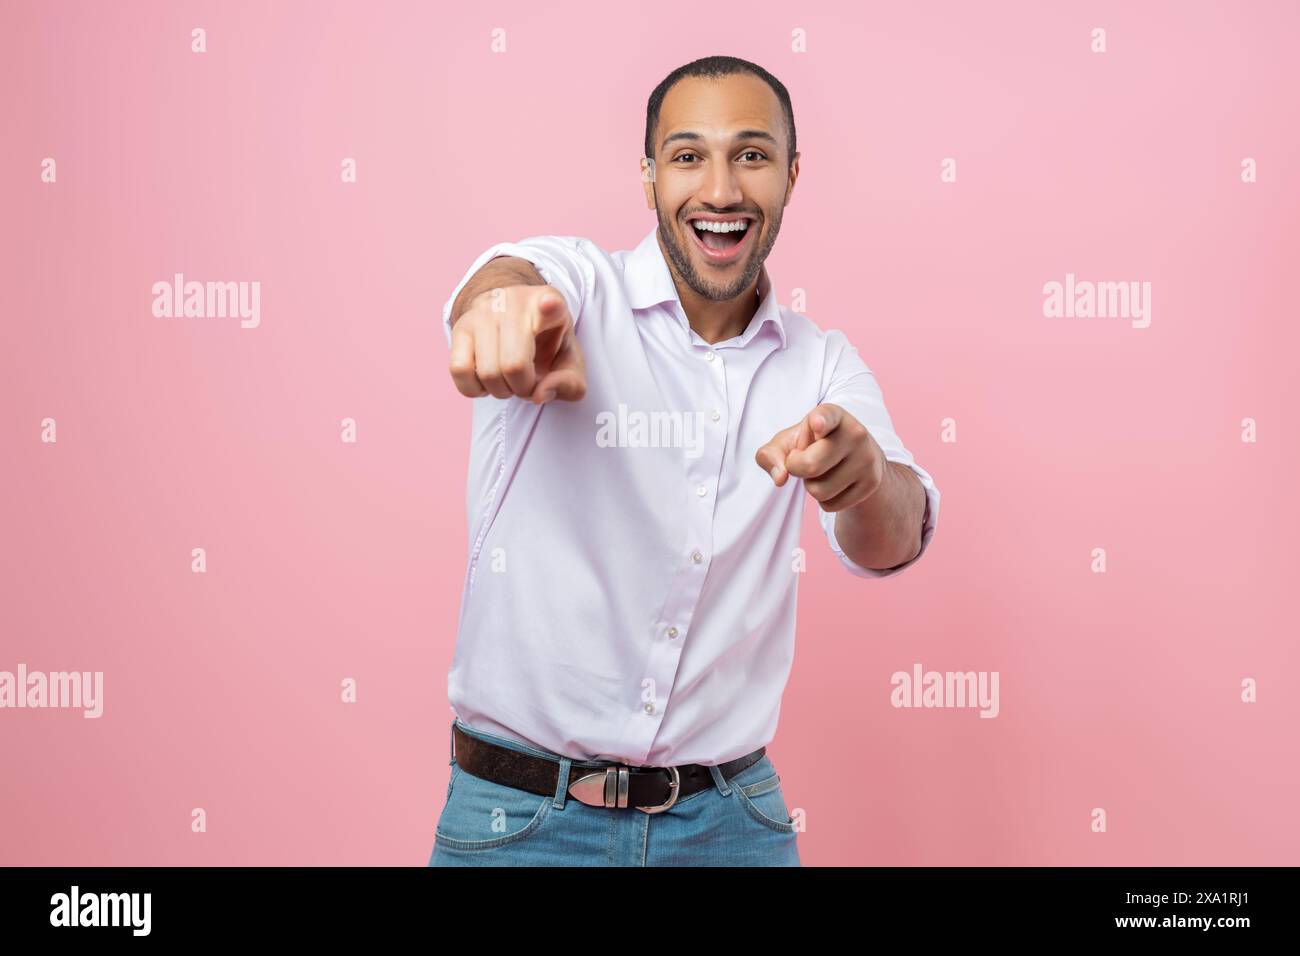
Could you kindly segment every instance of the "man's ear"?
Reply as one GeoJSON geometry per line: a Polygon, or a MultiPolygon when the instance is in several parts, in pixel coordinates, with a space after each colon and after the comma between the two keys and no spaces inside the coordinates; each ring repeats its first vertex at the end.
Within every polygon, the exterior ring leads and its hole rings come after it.
{"type": "Polygon", "coordinates": [[[654,188],[655,176],[655,160],[651,157],[641,157],[641,175],[647,206],[651,210],[656,209],[656,200],[654,188]]]}

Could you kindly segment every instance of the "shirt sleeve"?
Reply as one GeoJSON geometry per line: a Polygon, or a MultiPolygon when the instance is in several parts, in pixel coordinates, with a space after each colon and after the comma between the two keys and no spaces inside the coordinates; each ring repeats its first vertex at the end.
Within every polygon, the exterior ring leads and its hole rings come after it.
{"type": "Polygon", "coordinates": [[[545,282],[559,290],[565,298],[576,327],[584,304],[587,300],[594,282],[594,265],[582,248],[583,240],[577,237],[537,236],[513,242],[501,242],[493,245],[478,256],[443,305],[442,319],[445,336],[449,347],[451,342],[451,311],[459,294],[472,277],[491,259],[503,256],[513,256],[522,258],[532,263],[545,282]]]}
{"type": "Polygon", "coordinates": [[[833,330],[828,333],[828,363],[833,369],[829,386],[820,403],[832,403],[840,405],[866,427],[883,451],[887,460],[905,464],[917,475],[925,491],[926,504],[922,522],[921,546],[918,554],[908,561],[889,569],[871,569],[856,564],[844,553],[835,535],[836,512],[827,512],[818,508],[819,520],[831,548],[848,571],[860,577],[882,577],[897,574],[916,563],[927,549],[935,531],[941,496],[931,476],[919,465],[897,435],[885,405],[882,392],[873,374],[843,334],[833,330]]]}

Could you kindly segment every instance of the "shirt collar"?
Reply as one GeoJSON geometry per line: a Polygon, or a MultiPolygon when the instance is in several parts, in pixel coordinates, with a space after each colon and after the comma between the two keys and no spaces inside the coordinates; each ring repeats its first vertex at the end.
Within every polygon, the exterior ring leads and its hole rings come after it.
{"type": "MultiPolygon", "coordinates": [[[[633,309],[646,309],[667,301],[680,301],[668,264],[657,242],[657,224],[626,259],[624,272],[626,293],[633,309]]],[[[782,348],[786,348],[786,334],[780,308],[772,289],[772,285],[766,264],[763,264],[757,282],[760,304],[752,320],[741,337],[740,344],[745,345],[766,323],[771,322],[779,334],[782,348]]]]}

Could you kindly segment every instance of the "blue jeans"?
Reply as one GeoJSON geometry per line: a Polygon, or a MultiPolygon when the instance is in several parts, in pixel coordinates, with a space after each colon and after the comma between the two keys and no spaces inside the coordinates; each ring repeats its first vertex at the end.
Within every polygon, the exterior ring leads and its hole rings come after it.
{"type": "Polygon", "coordinates": [[[710,767],[714,785],[680,799],[666,811],[650,814],[634,808],[594,807],[570,797],[566,788],[583,763],[610,765],[610,761],[576,761],[474,729],[457,719],[453,722],[466,734],[558,763],[560,771],[555,795],[544,796],[481,779],[461,769],[452,756],[446,802],[437,823],[431,866],[800,866],[795,823],[789,814],[774,766],[767,755],[729,779],[724,778],[716,766],[710,767]]]}

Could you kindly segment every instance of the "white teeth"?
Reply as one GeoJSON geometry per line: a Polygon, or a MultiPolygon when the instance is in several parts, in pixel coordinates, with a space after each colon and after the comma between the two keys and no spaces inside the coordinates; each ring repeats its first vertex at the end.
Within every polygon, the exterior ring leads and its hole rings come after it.
{"type": "Polygon", "coordinates": [[[695,220],[692,224],[697,230],[704,231],[710,231],[719,233],[737,231],[743,231],[748,228],[749,220],[741,220],[730,222],[716,222],[701,220],[695,220]]]}

